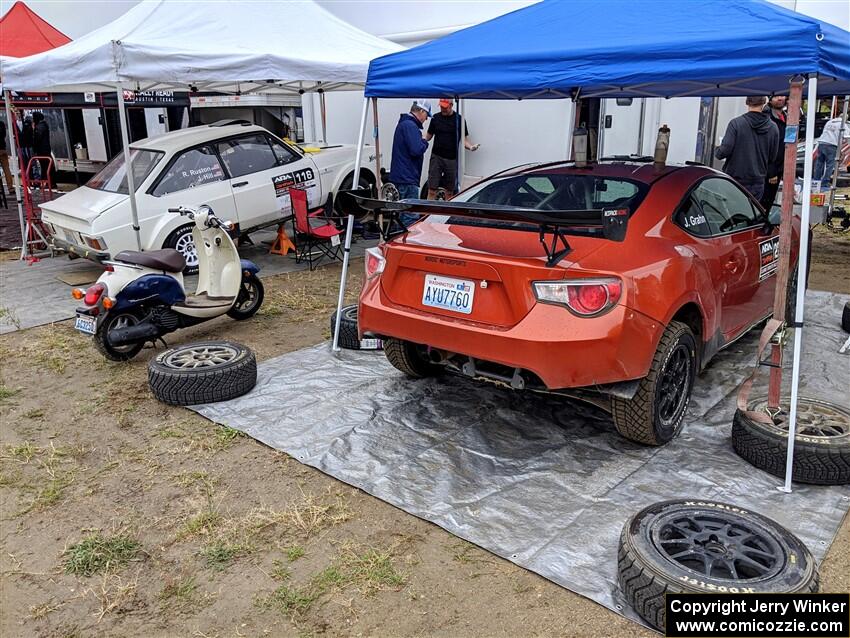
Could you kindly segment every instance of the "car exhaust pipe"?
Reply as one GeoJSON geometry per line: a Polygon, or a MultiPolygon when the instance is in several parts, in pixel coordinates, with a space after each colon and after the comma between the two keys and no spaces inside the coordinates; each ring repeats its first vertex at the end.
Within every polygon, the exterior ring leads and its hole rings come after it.
{"type": "Polygon", "coordinates": [[[443,350],[431,348],[428,352],[428,357],[430,361],[435,364],[445,364],[449,357],[449,353],[443,350]]]}
{"type": "Polygon", "coordinates": [[[107,340],[111,346],[115,347],[132,344],[141,341],[153,340],[162,334],[160,328],[149,322],[145,322],[130,326],[110,330],[107,336],[107,340]]]}

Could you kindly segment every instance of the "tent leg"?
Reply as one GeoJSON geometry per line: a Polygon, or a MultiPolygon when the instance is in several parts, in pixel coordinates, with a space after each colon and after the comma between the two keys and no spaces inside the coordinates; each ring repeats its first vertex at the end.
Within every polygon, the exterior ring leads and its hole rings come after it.
{"type": "Polygon", "coordinates": [[[460,117],[460,121],[459,125],[460,129],[460,139],[459,158],[457,174],[456,192],[460,192],[462,190],[463,176],[465,172],[466,163],[464,127],[465,128],[463,99],[457,97],[458,113],[460,117]]]}
{"type": "Polygon", "coordinates": [[[11,160],[11,171],[13,176],[15,195],[18,210],[22,241],[21,254],[20,258],[25,259],[29,254],[27,238],[27,232],[22,203],[21,178],[21,169],[18,156],[14,131],[11,127],[16,126],[11,113],[10,93],[7,89],[4,93],[4,98],[6,118],[8,125],[7,129],[9,153],[11,160]]]}
{"type": "Polygon", "coordinates": [[[129,195],[130,200],[133,229],[135,231],[137,247],[139,251],[143,250],[140,235],[140,230],[136,199],[136,193],[134,175],[132,170],[126,109],[122,87],[118,83],[116,90],[119,108],[119,116],[126,170],[129,195]]]}
{"type": "Polygon", "coordinates": [[[372,105],[374,129],[373,133],[375,148],[376,189],[379,194],[382,186],[381,173],[380,143],[379,134],[379,118],[377,98],[372,98],[372,105]]]}
{"type": "Polygon", "coordinates": [[[799,387],[800,365],[806,283],[806,268],[809,250],[809,232],[812,166],[812,156],[814,140],[815,116],[817,105],[817,77],[809,76],[809,82],[807,100],[805,151],[800,238],[800,247],[797,271],[798,283],[796,295],[796,307],[794,325],[796,329],[791,384],[791,392],[789,414],[789,429],[786,462],[785,484],[780,488],[783,492],[790,493],[793,467],[793,458],[796,430],[797,404],[799,387]]]}
{"type": "Polygon", "coordinates": [[[327,133],[326,108],[325,93],[323,89],[319,89],[320,105],[320,109],[322,132],[322,142],[327,145],[327,133]]]}
{"type": "MultiPolygon", "coordinates": [[[[339,351],[338,340],[340,331],[341,313],[343,304],[353,231],[354,219],[353,213],[348,215],[341,278],[338,299],[335,329],[333,338],[332,351],[339,351]]],[[[364,97],[363,108],[355,157],[355,166],[352,186],[356,189],[359,185],[360,165],[365,135],[366,123],[368,115],[369,99],[364,97]]]]}

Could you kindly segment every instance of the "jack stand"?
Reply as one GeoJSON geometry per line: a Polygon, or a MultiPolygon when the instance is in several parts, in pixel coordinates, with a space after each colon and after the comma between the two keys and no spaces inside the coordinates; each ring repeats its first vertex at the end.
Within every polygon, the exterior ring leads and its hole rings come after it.
{"type": "Polygon", "coordinates": [[[277,236],[269,251],[270,254],[275,254],[284,256],[287,255],[290,250],[294,252],[297,249],[285,231],[282,223],[278,229],[277,236]]]}

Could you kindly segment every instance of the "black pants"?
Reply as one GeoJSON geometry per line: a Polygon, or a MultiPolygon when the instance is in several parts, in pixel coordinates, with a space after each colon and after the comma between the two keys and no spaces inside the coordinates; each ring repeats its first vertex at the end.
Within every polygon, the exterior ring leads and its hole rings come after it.
{"type": "Polygon", "coordinates": [[[745,181],[738,179],[739,183],[757,200],[761,201],[764,194],[765,181],[761,180],[752,182],[745,181]]]}
{"type": "Polygon", "coordinates": [[[774,183],[770,183],[766,178],[764,185],[764,192],[760,200],[762,207],[769,212],[775,201],[779,186],[779,180],[774,183]]]}

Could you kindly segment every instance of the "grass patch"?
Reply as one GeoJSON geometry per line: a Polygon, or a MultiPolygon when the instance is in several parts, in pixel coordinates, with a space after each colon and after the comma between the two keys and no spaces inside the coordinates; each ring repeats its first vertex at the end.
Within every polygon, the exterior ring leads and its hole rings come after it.
{"type": "Polygon", "coordinates": [[[13,389],[5,385],[0,384],[0,403],[7,401],[19,393],[21,389],[13,389]]]}
{"type": "Polygon", "coordinates": [[[280,560],[275,560],[271,571],[269,575],[276,580],[283,581],[287,581],[291,576],[291,572],[289,568],[280,560]]]}
{"type": "Polygon", "coordinates": [[[244,437],[244,433],[239,430],[225,426],[219,426],[215,432],[215,437],[219,447],[222,449],[228,447],[234,443],[236,439],[244,437]]]}
{"type": "Polygon", "coordinates": [[[28,419],[40,419],[44,417],[44,411],[41,409],[33,409],[24,413],[23,416],[28,419]]]}
{"type": "Polygon", "coordinates": [[[141,544],[127,534],[123,533],[110,537],[104,536],[99,532],[85,537],[82,541],[71,546],[64,552],[64,567],[66,572],[82,576],[90,576],[94,574],[104,572],[109,569],[116,569],[135,559],[141,551],[141,544]]]}
{"type": "Polygon", "coordinates": [[[203,511],[189,519],[184,526],[184,531],[181,537],[184,537],[210,534],[220,522],[221,518],[219,514],[215,511],[209,509],[203,511]]]}
{"type": "Polygon", "coordinates": [[[68,327],[51,324],[51,325],[38,332],[36,339],[25,344],[23,353],[38,364],[58,374],[64,373],[68,364],[72,362],[76,355],[87,347],[87,342],[68,327]]]}
{"type": "Polygon", "coordinates": [[[217,570],[222,570],[226,568],[238,557],[245,555],[254,550],[251,546],[238,543],[232,543],[224,541],[216,541],[205,546],[200,553],[205,560],[208,567],[217,570]]]}
{"type": "Polygon", "coordinates": [[[163,589],[158,596],[159,600],[166,606],[179,607],[186,607],[194,603],[196,599],[198,586],[194,577],[187,577],[178,580],[167,582],[163,589]]]}
{"type": "Polygon", "coordinates": [[[304,556],[305,550],[299,546],[295,545],[286,548],[286,555],[289,562],[293,562],[298,559],[304,556]]]}
{"type": "Polygon", "coordinates": [[[12,458],[22,463],[27,463],[43,450],[33,445],[30,441],[26,441],[18,446],[7,446],[7,452],[12,458]]]}
{"type": "Polygon", "coordinates": [[[406,584],[407,576],[396,569],[393,563],[392,551],[388,549],[367,548],[359,551],[349,547],[344,549],[339,557],[330,565],[316,574],[304,585],[299,587],[290,582],[290,576],[287,569],[285,582],[267,596],[258,600],[257,604],[262,607],[274,609],[291,618],[295,618],[307,612],[315,601],[329,591],[351,587],[355,588],[365,596],[369,596],[381,590],[398,590],[406,584]]]}

